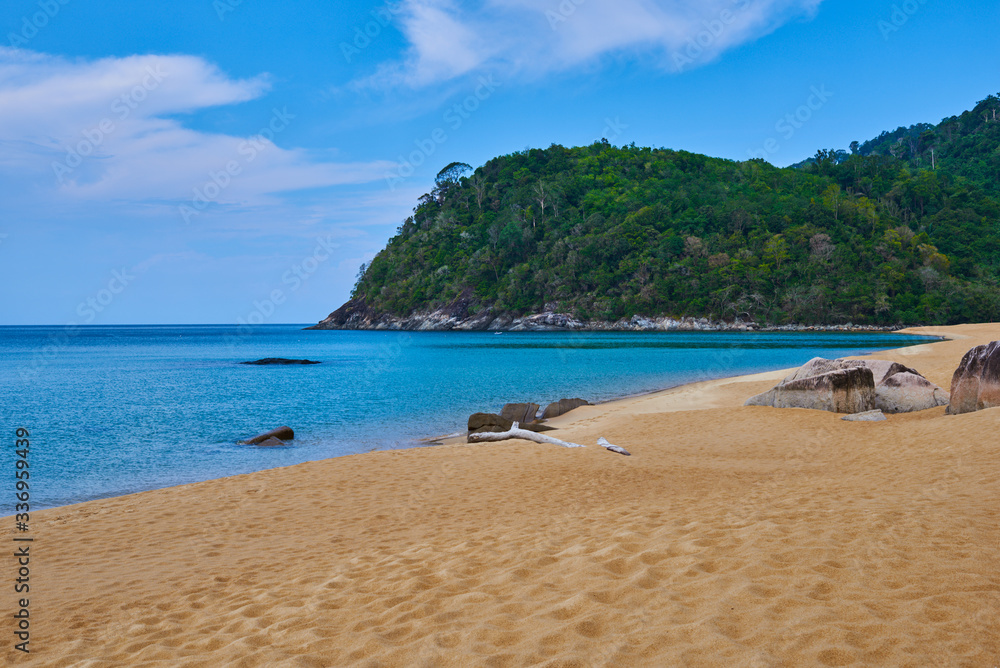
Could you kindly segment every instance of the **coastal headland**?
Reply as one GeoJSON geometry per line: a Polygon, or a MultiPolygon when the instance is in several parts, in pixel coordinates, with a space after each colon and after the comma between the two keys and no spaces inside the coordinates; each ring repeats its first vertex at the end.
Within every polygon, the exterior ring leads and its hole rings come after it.
{"type": "Polygon", "coordinates": [[[760,325],[752,321],[733,320],[729,321],[693,317],[647,316],[637,315],[616,320],[582,320],[570,314],[550,311],[521,316],[494,312],[490,307],[470,314],[470,300],[466,293],[450,305],[430,311],[417,312],[404,316],[396,316],[368,308],[363,299],[352,299],[318,323],[305,329],[318,330],[458,331],[635,331],[639,332],[674,331],[897,331],[902,326],[858,325],[854,324],[810,325],[795,324],[775,325],[760,325]]]}
{"type": "MultiPolygon", "coordinates": [[[[1000,497],[1000,408],[949,417],[941,407],[870,423],[849,423],[828,412],[743,406],[746,398],[771,388],[783,371],[699,383],[577,410],[551,421],[559,437],[588,447],[574,450],[519,441],[374,452],[33,512],[31,654],[16,657],[23,665],[336,666],[703,666],[884,665],[995,666],[1000,658],[1000,525],[997,508],[1000,497]],[[594,445],[601,436],[633,453],[624,458],[594,445]]],[[[946,340],[873,355],[902,362],[946,389],[965,351],[1000,337],[1000,324],[905,329],[946,340]]],[[[3,610],[14,610],[10,587],[5,587],[3,610]]]]}

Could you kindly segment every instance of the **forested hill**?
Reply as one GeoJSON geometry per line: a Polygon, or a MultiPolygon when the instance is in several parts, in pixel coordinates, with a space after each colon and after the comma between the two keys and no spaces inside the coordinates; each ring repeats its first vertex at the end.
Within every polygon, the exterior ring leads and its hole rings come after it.
{"type": "Polygon", "coordinates": [[[752,320],[759,324],[935,324],[1000,320],[1000,137],[999,98],[992,95],[969,111],[939,123],[900,129],[842,151],[822,151],[802,166],[780,169],[760,160],[737,162],[680,151],[611,145],[605,141],[574,149],[557,145],[496,157],[474,171],[460,163],[448,165],[384,249],[361,272],[351,300],[320,325],[327,327],[370,327],[396,318],[443,308],[465,318],[489,314],[515,316],[555,311],[584,320],[613,321],[637,315],[752,320]]]}

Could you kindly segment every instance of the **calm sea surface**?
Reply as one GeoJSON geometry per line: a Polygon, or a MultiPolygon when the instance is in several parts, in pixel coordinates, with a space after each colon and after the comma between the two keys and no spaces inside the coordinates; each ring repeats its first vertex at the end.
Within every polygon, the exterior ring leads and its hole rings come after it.
{"type": "MultiPolygon", "coordinates": [[[[240,334],[234,326],[90,326],[71,333],[60,327],[0,327],[0,400],[4,421],[0,462],[5,479],[14,469],[14,429],[22,426],[31,430],[31,491],[33,508],[49,507],[366,451],[416,446],[419,438],[462,431],[470,412],[496,412],[508,401],[547,402],[576,395],[594,402],[707,379],[796,366],[815,356],[835,357],[926,342],[925,338],[889,334],[583,333],[433,333],[302,331],[299,325],[275,325],[240,334]],[[237,440],[286,424],[294,428],[297,438],[285,448],[259,448],[237,445],[237,440]],[[309,366],[246,366],[238,362],[265,357],[309,358],[323,363],[309,366]]],[[[0,506],[0,515],[13,513],[12,491],[0,506]]]]}

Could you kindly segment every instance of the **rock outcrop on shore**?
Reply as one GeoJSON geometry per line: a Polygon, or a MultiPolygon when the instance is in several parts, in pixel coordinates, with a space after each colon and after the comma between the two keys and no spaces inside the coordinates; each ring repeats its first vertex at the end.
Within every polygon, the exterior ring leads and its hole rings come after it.
{"type": "Polygon", "coordinates": [[[537,414],[540,408],[539,404],[529,402],[525,403],[511,403],[505,404],[501,411],[500,415],[504,418],[513,422],[517,422],[522,425],[535,422],[537,419],[537,414]]]}
{"type": "Polygon", "coordinates": [[[873,375],[873,382],[877,385],[883,382],[887,377],[900,372],[916,372],[901,364],[895,362],[882,360],[855,360],[839,359],[831,360],[817,357],[812,359],[787,377],[781,382],[785,383],[837,370],[852,368],[863,367],[870,369],[873,375]]]}
{"type": "Polygon", "coordinates": [[[747,399],[746,405],[811,408],[836,412],[859,413],[876,410],[886,413],[903,413],[924,410],[948,404],[950,396],[943,389],[927,380],[917,371],[896,362],[881,360],[855,360],[814,358],[787,377],[771,391],[747,399]],[[850,376],[831,376],[856,369],[863,369],[870,373],[872,385],[869,392],[866,379],[850,376]]]}
{"type": "MultiPolygon", "coordinates": [[[[469,434],[489,432],[502,432],[510,430],[515,421],[497,414],[481,413],[474,413],[468,418],[467,428],[469,434]]],[[[532,421],[533,422],[523,424],[519,423],[520,428],[530,431],[539,432],[550,431],[555,429],[546,425],[532,421]]]]}
{"type": "Polygon", "coordinates": [[[581,399],[564,399],[549,404],[540,420],[538,416],[540,405],[530,402],[504,404],[500,414],[480,413],[473,413],[468,420],[468,442],[474,442],[472,435],[489,432],[497,433],[509,431],[515,422],[523,429],[535,432],[552,431],[553,427],[543,424],[546,419],[560,415],[582,405],[589,405],[588,401],[581,399]]]}
{"type": "Polygon", "coordinates": [[[875,389],[872,370],[862,367],[848,367],[781,383],[767,392],[747,399],[746,406],[767,406],[781,408],[803,408],[841,413],[854,414],[875,410],[875,389]]]}
{"type": "Polygon", "coordinates": [[[535,314],[518,316],[477,305],[473,289],[467,289],[448,305],[434,310],[417,312],[402,316],[389,314],[370,307],[363,298],[351,299],[319,323],[305,329],[320,330],[464,331],[759,331],[892,331],[899,328],[848,324],[822,326],[800,325],[762,326],[750,321],[716,321],[704,318],[636,315],[615,321],[597,320],[582,320],[572,315],[548,310],[535,314]]]}
{"type": "Polygon", "coordinates": [[[960,414],[1000,406],[1000,341],[994,341],[988,344],[977,346],[966,353],[953,376],[951,386],[951,398],[947,412],[951,414],[960,414]]]}
{"type": "Polygon", "coordinates": [[[887,413],[905,413],[925,410],[949,404],[949,394],[940,387],[931,382],[918,373],[910,371],[892,374],[876,387],[876,407],[887,413]]]}
{"type": "Polygon", "coordinates": [[[554,418],[569,412],[581,406],[590,405],[589,401],[579,398],[563,398],[556,402],[552,402],[547,406],[542,415],[542,419],[549,419],[554,418]]]}
{"type": "Polygon", "coordinates": [[[363,299],[355,299],[346,303],[319,323],[306,329],[319,330],[459,331],[740,331],[893,331],[898,328],[848,324],[823,326],[787,325],[773,327],[761,326],[756,323],[740,321],[729,322],[690,317],[675,318],[668,316],[647,317],[639,315],[615,321],[593,320],[581,320],[569,314],[548,311],[536,314],[520,316],[496,312],[489,308],[473,312],[470,293],[461,297],[448,306],[431,311],[399,316],[374,311],[367,306],[363,299]]]}

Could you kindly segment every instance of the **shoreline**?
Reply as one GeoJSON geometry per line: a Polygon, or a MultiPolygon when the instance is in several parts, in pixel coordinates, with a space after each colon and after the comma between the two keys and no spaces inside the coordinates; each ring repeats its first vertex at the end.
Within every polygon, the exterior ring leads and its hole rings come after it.
{"type": "Polygon", "coordinates": [[[496,312],[491,306],[476,312],[470,291],[466,291],[450,304],[433,310],[416,311],[404,316],[376,311],[368,307],[363,298],[351,299],[318,323],[304,329],[310,330],[435,331],[493,331],[497,332],[538,331],[799,331],[894,331],[900,329],[901,325],[892,326],[843,324],[831,325],[802,325],[794,323],[783,325],[758,325],[755,321],[736,318],[733,322],[693,316],[672,317],[667,315],[647,316],[639,314],[613,321],[594,319],[582,320],[571,314],[554,310],[556,305],[547,305],[542,312],[517,316],[504,311],[496,312]]]}
{"type": "MultiPolygon", "coordinates": [[[[1000,409],[946,417],[943,408],[891,416],[883,423],[850,423],[823,411],[745,407],[741,403],[783,376],[783,370],[697,382],[639,397],[579,408],[558,418],[562,438],[588,446],[572,450],[520,441],[375,451],[38,511],[31,520],[41,546],[32,591],[32,665],[122,664],[223,665],[578,665],[992,665],[1000,652],[1000,559],[995,504],[1000,492],[1000,454],[994,445],[1000,409]],[[600,435],[633,454],[623,458],[593,445],[600,435]]],[[[965,350],[1000,336],[1000,324],[917,329],[915,334],[947,336],[942,340],[872,354],[902,360],[938,384],[947,383],[965,350]]]]}
{"type": "MultiPolygon", "coordinates": [[[[729,380],[736,382],[742,379],[755,379],[780,374],[776,379],[783,378],[799,367],[789,367],[750,374],[740,374],[729,376],[722,376],[691,381],[679,384],[591,402],[589,406],[596,407],[650,397],[702,384],[729,380]]],[[[438,445],[450,445],[466,443],[467,432],[463,431],[445,435],[424,437],[418,440],[431,446],[438,445]]],[[[916,329],[928,329],[923,327],[887,331],[884,333],[903,334],[932,338],[928,342],[915,344],[915,346],[928,345],[938,342],[963,338],[961,335],[933,334],[916,333],[916,329]]],[[[907,348],[893,348],[876,350],[860,355],[847,356],[847,360],[863,357],[871,357],[878,354],[899,353],[907,348]]],[[[554,420],[558,420],[586,406],[582,406],[558,417],[546,420],[545,424],[552,425],[554,420]]],[[[570,419],[559,423],[565,427],[573,423],[570,419]]],[[[803,364],[809,361],[804,359],[803,364]]]]}
{"type": "MultiPolygon", "coordinates": [[[[403,442],[411,445],[371,450],[309,460],[295,464],[289,464],[241,473],[235,473],[214,478],[179,483],[106,496],[98,496],[70,503],[42,508],[37,512],[62,509],[88,503],[97,502],[160,490],[174,489],[188,485],[206,483],[238,476],[250,475],[271,470],[283,469],[309,463],[334,460],[376,452],[391,452],[444,445],[466,444],[467,431],[461,430],[449,434],[421,436],[403,442]]],[[[591,402],[590,407],[599,407],[662,394],[701,384],[780,373],[786,375],[793,367],[749,374],[727,375],[690,381],[669,386],[632,393],[591,402]]],[[[932,337],[938,340],[944,340],[948,337],[920,333],[915,330],[927,328],[913,328],[912,332],[907,329],[899,330],[887,330],[882,333],[932,337]]],[[[572,423],[572,419],[563,421],[564,415],[545,422],[551,425],[559,424],[561,428],[572,423]],[[559,420],[558,424],[552,421],[559,420]]],[[[866,354],[871,355],[907,349],[906,348],[877,350],[866,354]]],[[[853,330],[859,333],[878,333],[870,330],[853,330]]],[[[724,333],[759,333],[757,332],[738,332],[732,330],[724,333]]],[[[846,330],[822,330],[842,333],[846,330]]],[[[930,341],[918,345],[926,345],[935,341],[930,341]]],[[[14,514],[0,516],[9,517],[14,514]]]]}
{"type": "Polygon", "coordinates": [[[856,325],[852,323],[809,325],[794,323],[782,325],[760,325],[752,321],[719,321],[689,316],[676,319],[669,316],[647,317],[639,315],[615,321],[597,320],[581,321],[566,313],[546,312],[522,316],[500,315],[457,317],[449,311],[438,311],[429,313],[417,313],[406,316],[381,315],[376,318],[359,321],[352,318],[338,323],[333,316],[302,329],[320,331],[485,332],[505,333],[532,332],[732,332],[760,333],[793,332],[892,333],[910,327],[901,325],[856,325]]]}
{"type": "MultiPolygon", "coordinates": [[[[39,506],[38,510],[55,509],[163,489],[171,489],[185,485],[223,479],[237,475],[241,475],[297,465],[293,462],[249,471],[229,472],[212,478],[177,481],[169,481],[165,484],[107,494],[98,494],[54,505],[39,506]]],[[[390,451],[410,449],[416,447],[432,447],[445,444],[465,443],[467,434],[464,428],[464,419],[467,415],[457,418],[455,424],[457,428],[448,433],[436,433],[412,436],[404,440],[391,439],[383,445],[377,448],[377,451],[390,451]]],[[[601,399],[590,399],[592,406],[601,406],[621,401],[648,396],[707,381],[740,377],[729,370],[722,371],[722,366],[717,365],[710,368],[715,372],[726,375],[712,376],[706,373],[699,373],[692,379],[679,383],[611,396],[601,399]]],[[[365,450],[309,459],[301,463],[321,461],[368,453],[373,450],[365,450]]],[[[721,332],[719,334],[751,334],[754,332],[721,332]]],[[[569,396],[587,396],[574,390],[569,396]]],[[[874,332],[857,332],[874,337],[874,332]]],[[[897,334],[906,332],[885,332],[885,334],[897,334]]],[[[701,336],[707,332],[695,332],[701,336]]],[[[302,447],[291,443],[291,447],[302,447]]],[[[789,331],[789,335],[797,334],[789,331]]],[[[660,334],[665,332],[650,332],[660,334]]]]}

